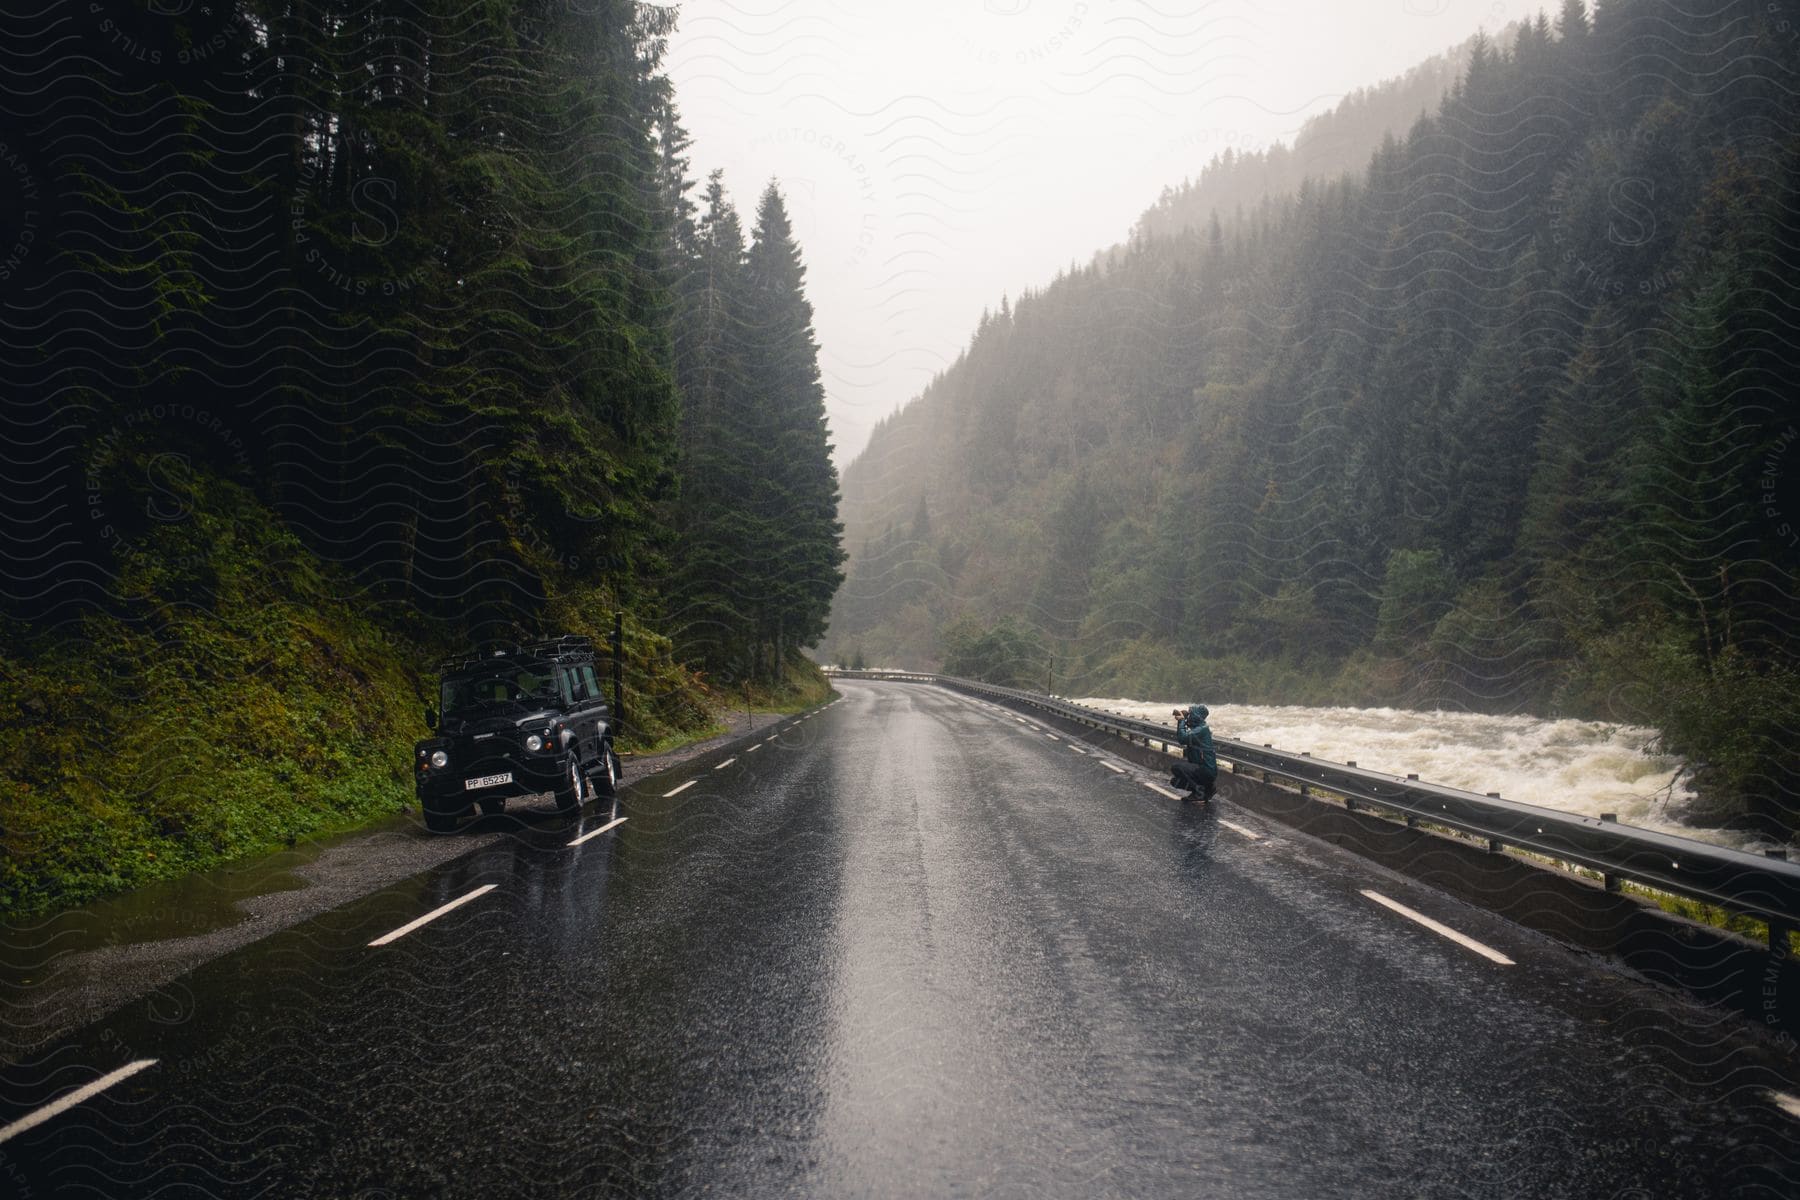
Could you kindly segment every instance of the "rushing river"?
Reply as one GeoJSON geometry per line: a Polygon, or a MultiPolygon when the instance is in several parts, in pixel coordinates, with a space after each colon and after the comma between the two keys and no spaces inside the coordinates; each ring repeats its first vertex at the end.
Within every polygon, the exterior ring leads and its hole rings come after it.
{"type": "MultiPolygon", "coordinates": [[[[1677,816],[1692,798],[1679,757],[1655,751],[1655,730],[1594,721],[1375,708],[1327,708],[1222,704],[1213,706],[1209,721],[1216,735],[1339,762],[1354,760],[1363,768],[1396,774],[1416,773],[1422,780],[1590,816],[1612,811],[1624,823],[1736,847],[1750,847],[1745,835],[1687,826],[1677,816]]],[[[1084,699],[1074,703],[1143,719],[1170,723],[1172,709],[1187,702],[1084,699]]]]}

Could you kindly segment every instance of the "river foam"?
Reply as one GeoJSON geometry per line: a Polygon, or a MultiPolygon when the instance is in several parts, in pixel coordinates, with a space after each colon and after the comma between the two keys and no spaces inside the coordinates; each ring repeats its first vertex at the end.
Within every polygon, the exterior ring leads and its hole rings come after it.
{"type": "MultiPolygon", "coordinates": [[[[1742,833],[1699,828],[1682,823],[1677,814],[1694,798],[1678,756],[1658,752],[1653,729],[1595,721],[1378,708],[1328,708],[1223,704],[1213,707],[1209,721],[1216,735],[1337,762],[1356,761],[1362,768],[1402,775],[1415,772],[1422,780],[1589,816],[1615,812],[1620,822],[1742,849],[1753,845],[1742,833]]],[[[1085,706],[1153,721],[1171,723],[1171,710],[1187,702],[1150,702],[1103,698],[1072,701],[1085,706]]]]}

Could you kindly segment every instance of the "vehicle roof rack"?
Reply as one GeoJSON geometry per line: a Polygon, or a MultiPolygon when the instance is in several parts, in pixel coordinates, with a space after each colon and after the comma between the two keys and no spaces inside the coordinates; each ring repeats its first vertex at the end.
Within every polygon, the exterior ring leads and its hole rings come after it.
{"type": "Polygon", "coordinates": [[[439,665],[440,674],[452,673],[493,662],[528,657],[549,660],[561,665],[581,665],[594,663],[596,654],[592,641],[586,636],[569,634],[521,643],[504,644],[480,651],[472,651],[446,658],[439,665]]]}

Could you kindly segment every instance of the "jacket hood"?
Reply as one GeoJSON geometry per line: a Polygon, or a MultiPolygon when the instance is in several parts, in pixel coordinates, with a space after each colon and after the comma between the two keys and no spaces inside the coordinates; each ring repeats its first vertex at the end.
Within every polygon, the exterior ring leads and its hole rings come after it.
{"type": "Polygon", "coordinates": [[[1198,721],[1204,721],[1209,715],[1209,710],[1206,705],[1198,704],[1192,704],[1188,710],[1188,714],[1191,720],[1198,721]]]}

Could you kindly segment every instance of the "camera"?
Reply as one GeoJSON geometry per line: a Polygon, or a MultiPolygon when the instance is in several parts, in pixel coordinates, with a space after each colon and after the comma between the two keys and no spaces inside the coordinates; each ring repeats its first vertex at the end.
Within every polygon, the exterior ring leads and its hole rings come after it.
{"type": "Polygon", "coordinates": [[[1185,718],[1187,714],[1186,710],[1181,708],[1172,709],[1172,714],[1178,721],[1185,718]]]}

